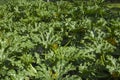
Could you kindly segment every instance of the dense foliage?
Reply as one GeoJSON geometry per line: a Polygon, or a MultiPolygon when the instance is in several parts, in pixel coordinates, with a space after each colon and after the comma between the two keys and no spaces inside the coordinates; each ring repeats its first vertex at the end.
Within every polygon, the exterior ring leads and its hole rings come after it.
{"type": "Polygon", "coordinates": [[[0,80],[103,80],[101,79],[108,80],[116,80],[120,79],[120,11],[114,11],[108,8],[105,4],[103,0],[64,0],[65,1],[60,0],[53,2],[49,1],[37,0],[10,0],[5,4],[0,6],[0,80]]]}

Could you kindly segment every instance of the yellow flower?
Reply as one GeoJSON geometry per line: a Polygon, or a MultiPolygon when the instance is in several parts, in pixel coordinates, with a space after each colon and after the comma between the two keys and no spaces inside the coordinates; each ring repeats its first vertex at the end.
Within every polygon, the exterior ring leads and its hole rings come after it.
{"type": "Polygon", "coordinates": [[[115,39],[111,37],[106,39],[108,43],[109,43],[115,46],[116,44],[117,46],[117,43],[115,39]]]}
{"type": "Polygon", "coordinates": [[[52,49],[55,50],[58,48],[58,44],[57,43],[53,43],[55,44],[52,44],[52,49]]]}

